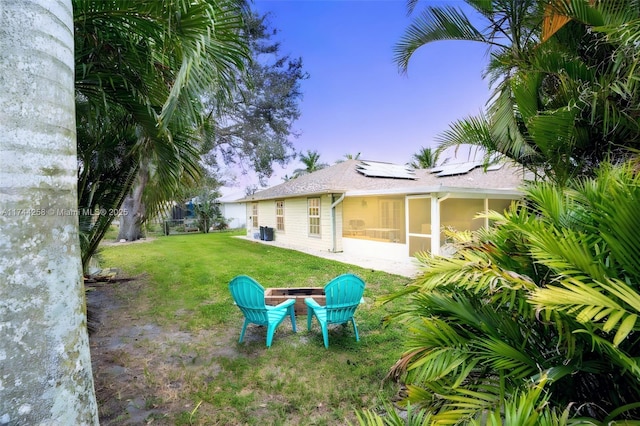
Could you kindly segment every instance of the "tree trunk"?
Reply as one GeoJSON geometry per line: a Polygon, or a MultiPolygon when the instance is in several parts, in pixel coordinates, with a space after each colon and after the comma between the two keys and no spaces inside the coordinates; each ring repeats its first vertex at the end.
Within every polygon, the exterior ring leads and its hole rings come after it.
{"type": "Polygon", "coordinates": [[[143,160],[140,166],[136,183],[131,192],[124,200],[122,208],[123,214],[120,218],[120,227],[118,236],[118,240],[135,241],[143,237],[142,229],[142,225],[145,219],[145,209],[143,201],[143,196],[144,190],[149,180],[149,171],[147,163],[143,160]]]}
{"type": "Polygon", "coordinates": [[[12,0],[0,2],[0,112],[0,241],[0,424],[31,425],[98,425],[98,415],[93,382],[88,338],[78,230],[77,199],[77,165],[75,131],[73,14],[71,0],[12,0]]]}

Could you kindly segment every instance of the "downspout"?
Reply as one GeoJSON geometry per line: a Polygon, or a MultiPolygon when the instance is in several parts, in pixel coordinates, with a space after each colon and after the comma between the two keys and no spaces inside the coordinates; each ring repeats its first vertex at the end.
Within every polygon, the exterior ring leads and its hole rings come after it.
{"type": "MultiPolygon", "coordinates": [[[[338,199],[332,203],[331,207],[332,225],[332,251],[333,253],[337,252],[337,232],[336,213],[335,208],[343,201],[345,197],[345,195],[343,192],[338,199]]],[[[332,196],[333,198],[333,193],[332,196]]]]}
{"type": "Polygon", "coordinates": [[[489,227],[489,219],[487,215],[487,214],[489,210],[489,201],[488,197],[485,197],[483,206],[484,208],[484,216],[485,214],[484,221],[484,226],[487,230],[489,227]]]}
{"type": "Polygon", "coordinates": [[[441,197],[436,196],[432,198],[431,209],[431,220],[432,224],[431,235],[431,254],[434,256],[440,254],[440,232],[441,222],[440,211],[441,213],[440,203],[451,197],[451,193],[447,193],[441,197]],[[434,219],[436,223],[434,225],[434,219]]]}

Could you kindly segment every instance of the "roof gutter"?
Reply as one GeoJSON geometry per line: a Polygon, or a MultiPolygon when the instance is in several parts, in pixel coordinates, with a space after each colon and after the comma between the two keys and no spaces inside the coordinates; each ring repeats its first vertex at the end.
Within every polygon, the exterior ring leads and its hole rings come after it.
{"type": "Polygon", "coordinates": [[[333,253],[337,252],[337,228],[336,207],[343,201],[345,197],[345,193],[342,193],[338,199],[332,203],[331,208],[332,230],[332,251],[333,253]]]}
{"type": "Polygon", "coordinates": [[[370,190],[350,190],[346,192],[346,195],[351,197],[362,196],[395,195],[418,195],[439,193],[448,192],[452,193],[471,194],[490,195],[523,196],[522,190],[507,188],[476,188],[460,187],[438,186],[430,187],[406,187],[382,190],[378,189],[370,190]]]}
{"type": "Polygon", "coordinates": [[[319,191],[306,192],[296,193],[287,193],[265,196],[267,197],[257,197],[253,195],[237,200],[236,202],[248,203],[255,202],[286,199],[293,198],[301,198],[318,196],[327,195],[327,194],[332,195],[335,193],[331,190],[321,190],[319,191]]]}

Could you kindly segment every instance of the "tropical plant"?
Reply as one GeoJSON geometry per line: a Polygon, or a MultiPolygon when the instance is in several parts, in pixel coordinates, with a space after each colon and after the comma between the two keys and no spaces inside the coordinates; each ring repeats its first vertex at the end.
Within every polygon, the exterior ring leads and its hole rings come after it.
{"type": "Polygon", "coordinates": [[[87,330],[78,234],[75,153],[73,22],[70,0],[52,1],[22,1],[2,2],[0,19],[3,34],[0,38],[0,73],[3,87],[0,96],[3,114],[0,123],[0,179],[2,190],[0,201],[0,294],[0,312],[2,335],[0,342],[1,373],[0,386],[0,424],[98,425],[98,418],[87,330]]]}
{"type": "Polygon", "coordinates": [[[348,153],[343,156],[343,158],[336,161],[336,164],[341,163],[347,160],[359,160],[361,155],[361,154],[359,151],[358,153],[354,155],[355,154],[348,153]]]}
{"type": "Polygon", "coordinates": [[[537,175],[563,183],[574,176],[591,176],[602,161],[621,161],[629,156],[629,148],[638,148],[640,124],[638,106],[640,102],[637,81],[637,46],[634,42],[640,32],[635,24],[640,16],[640,6],[633,0],[617,2],[560,1],[554,2],[489,1],[466,1],[490,24],[479,30],[461,10],[448,7],[430,7],[413,23],[397,46],[397,63],[406,70],[410,56],[421,46],[437,40],[473,40],[487,44],[491,50],[491,60],[486,72],[496,89],[484,114],[456,121],[439,138],[439,151],[462,143],[483,147],[488,157],[498,152],[524,165],[537,175]],[[570,22],[545,35],[541,43],[542,22],[550,15],[549,6],[557,14],[567,17],[570,22]]]}
{"type": "Polygon", "coordinates": [[[426,426],[430,424],[431,419],[431,415],[424,410],[417,409],[409,404],[406,407],[406,415],[400,415],[398,410],[391,404],[387,403],[382,406],[383,414],[369,410],[364,410],[356,413],[356,417],[359,425],[363,426],[367,425],[376,426],[426,426]]]}
{"type": "MultiPolygon", "coordinates": [[[[538,30],[543,11],[538,0],[493,0],[489,1],[465,0],[467,8],[448,6],[428,6],[414,20],[395,47],[395,59],[401,70],[406,71],[412,56],[420,47],[433,42],[445,40],[472,41],[487,45],[491,60],[485,72],[494,88],[493,103],[489,107],[489,114],[495,114],[501,118],[499,126],[492,127],[487,124],[488,120],[485,116],[469,118],[451,126],[451,130],[440,138],[437,152],[441,152],[448,147],[463,144],[477,145],[486,149],[489,155],[498,150],[494,147],[499,144],[505,154],[511,158],[519,159],[532,155],[519,130],[518,122],[513,113],[514,103],[511,88],[511,76],[528,60],[530,53],[538,44],[538,30]],[[469,10],[474,13],[476,25],[466,14],[469,10]]],[[[408,0],[409,13],[413,13],[418,1],[408,0]]]]}
{"type": "Polygon", "coordinates": [[[226,222],[221,213],[219,205],[216,200],[220,197],[220,193],[216,190],[205,187],[201,187],[196,193],[195,201],[193,204],[195,213],[198,220],[198,226],[201,232],[208,233],[210,228],[217,229],[224,229],[226,226],[226,222]]]}
{"type": "Polygon", "coordinates": [[[357,413],[359,424],[363,426],[428,426],[434,424],[448,424],[452,423],[473,426],[508,426],[512,425],[527,426],[539,426],[592,425],[596,423],[587,419],[571,419],[569,409],[559,412],[556,408],[548,406],[548,396],[543,389],[547,379],[543,379],[539,382],[533,384],[509,397],[497,409],[485,411],[482,416],[462,422],[458,422],[455,416],[436,423],[432,414],[427,409],[417,409],[409,403],[406,408],[406,416],[400,416],[397,409],[389,405],[384,406],[385,412],[381,414],[368,410],[357,413]]]}
{"type": "Polygon", "coordinates": [[[408,401],[431,411],[433,424],[452,423],[522,424],[609,423],[617,419],[637,419],[640,397],[637,332],[638,296],[638,240],[634,232],[634,213],[640,205],[639,176],[633,165],[609,166],[607,159],[619,164],[638,144],[637,42],[637,2],[598,2],[591,5],[585,1],[542,3],[467,1],[486,18],[498,10],[503,19],[493,19],[487,34],[477,30],[463,14],[450,8],[430,8],[406,33],[413,38],[413,45],[398,43],[405,56],[397,61],[406,68],[407,60],[420,45],[445,38],[483,41],[494,49],[488,71],[497,89],[484,115],[455,122],[441,138],[439,150],[467,142],[486,148],[487,154],[502,153],[552,181],[528,187],[524,203],[503,214],[494,213],[489,217],[496,227],[475,232],[452,258],[421,256],[426,271],[416,282],[392,297],[406,297],[409,303],[392,321],[405,321],[410,333],[406,351],[389,375],[407,382],[408,401]],[[571,18],[540,40],[544,9],[571,18]],[[526,37],[505,37],[506,43],[497,45],[493,37],[517,33],[526,37]]]}
{"type": "Polygon", "coordinates": [[[299,168],[294,170],[293,175],[294,178],[326,168],[328,164],[320,162],[320,155],[317,151],[313,150],[307,150],[306,154],[300,154],[300,160],[306,168],[299,168]]]}
{"type": "Polygon", "coordinates": [[[504,401],[512,397],[517,410],[524,409],[517,402],[518,398],[527,399],[533,383],[545,383],[544,404],[558,416],[588,416],[598,421],[637,418],[640,405],[640,345],[637,339],[640,294],[635,283],[640,282],[640,242],[637,237],[635,216],[640,204],[640,175],[632,164],[618,167],[602,167],[595,178],[582,180],[565,188],[549,183],[539,183],[527,188],[527,205],[515,205],[503,214],[493,212],[490,216],[496,227],[476,231],[451,258],[420,256],[425,266],[423,275],[401,292],[390,296],[388,300],[405,296],[407,305],[390,320],[404,322],[408,330],[407,349],[389,375],[407,383],[409,403],[429,409],[434,424],[476,421],[485,412],[507,424],[506,417],[511,410],[504,401]]]}
{"type": "MultiPolygon", "coordinates": [[[[77,120],[79,127],[79,203],[83,211],[116,210],[127,196],[134,199],[120,220],[132,219],[135,225],[124,229],[132,229],[125,238],[135,238],[135,230],[144,218],[158,209],[162,202],[170,198],[185,179],[196,181],[200,174],[197,130],[202,120],[202,103],[198,101],[205,90],[217,89],[221,99],[231,91],[248,55],[248,49],[242,37],[244,4],[241,0],[201,0],[186,3],[178,0],[165,2],[116,0],[108,2],[96,0],[74,0],[77,120]],[[153,186],[152,190],[144,191],[146,184],[153,186]],[[140,208],[144,200],[146,211],[140,208]]],[[[87,262],[112,220],[113,216],[83,219],[83,264],[87,262]]]]}
{"type": "Polygon", "coordinates": [[[415,169],[427,169],[435,167],[438,161],[439,153],[429,148],[422,147],[418,152],[413,154],[412,159],[407,165],[415,169]]]}

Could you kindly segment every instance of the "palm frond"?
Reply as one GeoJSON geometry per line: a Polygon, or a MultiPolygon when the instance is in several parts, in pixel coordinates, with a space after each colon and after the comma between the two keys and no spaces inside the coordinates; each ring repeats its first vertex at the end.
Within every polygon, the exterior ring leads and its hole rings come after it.
{"type": "Polygon", "coordinates": [[[382,414],[375,413],[371,410],[357,411],[356,416],[358,420],[358,424],[362,426],[426,426],[431,425],[431,415],[428,411],[419,409],[410,404],[405,405],[406,411],[405,415],[401,417],[396,409],[390,404],[383,405],[384,413],[382,414]]]}
{"type": "Polygon", "coordinates": [[[430,42],[445,40],[461,40],[474,41],[501,46],[487,38],[482,32],[476,29],[464,12],[459,9],[451,7],[427,7],[412,23],[406,30],[403,36],[394,48],[394,59],[402,71],[406,71],[411,57],[417,49],[430,42]]]}
{"type": "Polygon", "coordinates": [[[618,346],[636,327],[637,316],[640,309],[640,295],[626,284],[618,280],[609,280],[605,283],[594,282],[590,284],[585,283],[577,279],[571,278],[559,281],[558,286],[552,286],[538,290],[531,295],[531,302],[541,308],[565,311],[574,316],[577,321],[583,323],[591,323],[606,320],[601,326],[604,332],[619,329],[613,339],[614,346],[618,346]]]}
{"type": "Polygon", "coordinates": [[[494,153],[496,150],[496,142],[491,136],[489,120],[482,114],[478,116],[471,116],[454,122],[449,125],[449,129],[438,135],[435,139],[438,144],[436,152],[440,154],[445,150],[449,148],[458,148],[462,145],[472,145],[482,148],[487,152],[494,153]]]}
{"type": "Polygon", "coordinates": [[[592,212],[598,212],[592,214],[592,229],[598,232],[606,242],[611,253],[611,260],[631,277],[640,277],[640,258],[635,254],[640,252],[640,240],[636,238],[637,228],[637,210],[640,205],[640,174],[636,172],[631,162],[616,168],[602,167],[598,173],[597,178],[583,181],[576,187],[578,200],[592,212]]]}
{"type": "Polygon", "coordinates": [[[473,345],[477,350],[477,354],[478,358],[482,359],[482,362],[492,366],[495,371],[509,371],[509,377],[514,380],[532,377],[538,371],[538,367],[531,355],[523,352],[496,337],[487,336],[484,339],[476,341],[473,345]]]}
{"type": "Polygon", "coordinates": [[[548,406],[549,400],[549,395],[544,392],[545,380],[527,389],[519,390],[501,405],[499,409],[495,409],[490,413],[489,418],[488,425],[509,425],[536,426],[551,425],[555,426],[566,424],[569,414],[568,408],[563,414],[559,415],[554,408],[548,406]]]}
{"type": "Polygon", "coordinates": [[[180,32],[180,43],[176,48],[181,54],[178,72],[174,78],[170,93],[162,107],[158,120],[162,123],[166,123],[177,109],[178,105],[182,105],[181,114],[185,113],[184,107],[189,111],[189,116],[199,118],[199,109],[191,110],[194,99],[198,99],[208,88],[215,87],[229,95],[235,86],[238,71],[242,72],[249,57],[248,46],[241,36],[244,26],[243,11],[238,6],[238,2],[233,0],[217,1],[203,0],[196,3],[192,3],[178,15],[176,27],[180,32]],[[189,101],[181,102],[181,97],[189,101]]]}
{"type": "Polygon", "coordinates": [[[570,230],[565,228],[557,229],[553,227],[542,229],[537,229],[530,234],[531,248],[531,253],[534,259],[554,271],[558,276],[584,280],[597,279],[604,279],[612,270],[606,267],[607,253],[601,251],[604,247],[604,242],[599,236],[570,230]]]}
{"type": "Polygon", "coordinates": [[[613,343],[591,331],[586,329],[579,330],[575,330],[575,333],[588,335],[592,342],[595,348],[596,347],[603,353],[607,355],[610,359],[622,368],[622,373],[628,374],[632,374],[632,380],[637,384],[640,377],[640,361],[635,357],[631,357],[618,349],[613,343]]]}
{"type": "Polygon", "coordinates": [[[528,143],[527,136],[523,129],[522,123],[519,122],[518,111],[514,98],[511,86],[510,80],[506,80],[496,88],[496,94],[492,103],[488,109],[488,113],[492,138],[495,142],[494,152],[498,152],[512,159],[516,162],[525,166],[535,165],[540,162],[538,153],[533,145],[528,143]]]}

